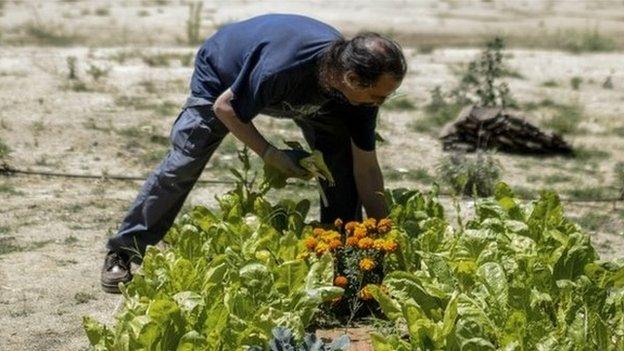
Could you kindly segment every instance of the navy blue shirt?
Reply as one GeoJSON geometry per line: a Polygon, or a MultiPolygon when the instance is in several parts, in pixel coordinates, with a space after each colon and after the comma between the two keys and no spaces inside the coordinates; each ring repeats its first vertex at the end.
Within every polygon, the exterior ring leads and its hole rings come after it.
{"type": "Polygon", "coordinates": [[[378,108],[352,105],[331,99],[321,88],[318,81],[318,63],[322,53],[335,40],[341,38],[341,34],[331,26],[305,16],[284,14],[269,14],[226,25],[205,41],[197,54],[194,71],[191,81],[191,95],[212,102],[226,89],[231,88],[234,95],[231,104],[238,118],[244,122],[249,122],[260,113],[276,117],[289,118],[303,118],[317,114],[329,113],[342,120],[356,146],[367,151],[375,149],[375,128],[378,108]]]}

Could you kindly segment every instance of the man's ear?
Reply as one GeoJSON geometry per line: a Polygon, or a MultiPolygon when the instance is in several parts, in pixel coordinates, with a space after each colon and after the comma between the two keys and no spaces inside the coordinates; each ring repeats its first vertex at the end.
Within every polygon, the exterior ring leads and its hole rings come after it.
{"type": "Polygon", "coordinates": [[[348,71],[344,74],[343,78],[344,82],[349,88],[354,89],[360,87],[361,87],[359,76],[354,72],[352,71],[348,71]]]}

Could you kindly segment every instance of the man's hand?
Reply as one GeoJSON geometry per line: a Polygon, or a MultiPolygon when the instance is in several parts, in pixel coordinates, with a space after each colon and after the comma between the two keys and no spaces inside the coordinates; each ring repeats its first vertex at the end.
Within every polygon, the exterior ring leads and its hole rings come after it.
{"type": "Polygon", "coordinates": [[[298,165],[298,159],[293,154],[292,156],[284,150],[279,150],[270,144],[263,153],[262,158],[266,164],[277,169],[281,173],[288,178],[293,177],[305,179],[310,178],[310,173],[298,165]]]}
{"type": "Polygon", "coordinates": [[[357,190],[359,195],[366,210],[367,216],[379,219],[384,218],[388,216],[388,210],[385,205],[384,194],[383,176],[379,166],[376,151],[365,151],[360,149],[352,143],[353,161],[354,172],[357,190]]]}

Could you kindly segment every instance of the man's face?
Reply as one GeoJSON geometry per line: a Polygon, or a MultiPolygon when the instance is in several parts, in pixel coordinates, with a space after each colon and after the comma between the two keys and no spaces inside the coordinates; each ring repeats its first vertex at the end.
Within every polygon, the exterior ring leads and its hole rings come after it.
{"type": "Polygon", "coordinates": [[[360,85],[357,75],[352,72],[345,73],[343,84],[341,84],[340,90],[345,97],[352,105],[369,106],[380,106],[388,97],[390,95],[395,92],[402,82],[387,74],[383,74],[371,87],[364,87],[360,85]]]}

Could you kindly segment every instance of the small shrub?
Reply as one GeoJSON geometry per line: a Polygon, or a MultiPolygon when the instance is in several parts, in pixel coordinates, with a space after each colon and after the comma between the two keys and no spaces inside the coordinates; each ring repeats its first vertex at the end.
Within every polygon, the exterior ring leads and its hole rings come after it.
{"type": "Polygon", "coordinates": [[[612,80],[612,76],[608,76],[602,84],[602,86],[604,89],[608,89],[610,90],[614,88],[613,82],[612,80]]]}
{"type": "Polygon", "coordinates": [[[101,8],[97,8],[94,12],[95,15],[98,16],[103,16],[101,17],[109,16],[110,14],[110,9],[108,8],[103,7],[101,8]]]}
{"type": "Polygon", "coordinates": [[[579,90],[582,82],[583,82],[583,79],[581,77],[575,76],[571,78],[570,83],[572,89],[575,90],[579,90]]]}
{"type": "Polygon", "coordinates": [[[543,87],[558,87],[559,85],[556,81],[552,80],[546,80],[548,81],[544,81],[541,85],[543,87]]]}
{"type": "Polygon", "coordinates": [[[464,154],[457,153],[443,158],[437,167],[438,176],[441,181],[449,186],[456,194],[460,194],[483,197],[490,196],[494,193],[495,184],[500,180],[500,174],[502,169],[499,162],[495,160],[492,156],[478,151],[475,157],[471,158],[464,154]]]}
{"type": "Polygon", "coordinates": [[[9,155],[11,151],[10,149],[2,139],[0,137],[0,160],[4,159],[5,158],[9,155]]]}
{"type": "Polygon", "coordinates": [[[99,66],[93,64],[89,64],[89,67],[86,72],[88,74],[92,77],[94,81],[98,81],[100,78],[108,76],[110,69],[110,68],[99,67],[99,66]]]}
{"type": "Polygon", "coordinates": [[[77,63],[77,58],[74,56],[68,56],[66,59],[68,70],[68,79],[73,80],[74,80],[78,79],[76,63],[77,63]]]}
{"type": "Polygon", "coordinates": [[[196,1],[189,4],[189,14],[186,25],[187,33],[187,40],[189,45],[195,45],[201,43],[202,38],[200,33],[201,23],[201,12],[203,4],[204,3],[196,1]]]}
{"type": "Polygon", "coordinates": [[[476,104],[482,107],[515,107],[517,104],[511,95],[508,86],[505,82],[498,82],[500,78],[505,75],[506,69],[503,64],[503,50],[505,46],[504,40],[500,37],[497,37],[486,43],[486,47],[479,58],[469,63],[467,69],[464,73],[458,86],[452,92],[457,104],[476,104]]]}

